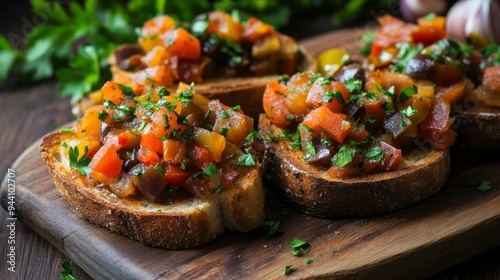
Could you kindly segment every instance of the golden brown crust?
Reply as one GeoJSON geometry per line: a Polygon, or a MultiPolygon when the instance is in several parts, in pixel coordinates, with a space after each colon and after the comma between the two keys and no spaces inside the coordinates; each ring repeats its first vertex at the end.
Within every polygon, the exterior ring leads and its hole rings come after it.
{"type": "MultiPolygon", "coordinates": [[[[241,105],[245,114],[257,120],[259,114],[262,113],[262,97],[267,84],[278,79],[280,75],[271,75],[262,77],[224,78],[219,78],[207,79],[201,84],[195,85],[195,89],[198,94],[204,95],[210,99],[217,99],[226,105],[231,106],[241,105]]],[[[113,81],[124,84],[131,84],[131,72],[126,71],[119,69],[113,59],[110,60],[113,81]]],[[[315,57],[305,49],[301,48],[301,50],[304,54],[304,59],[300,67],[300,69],[317,71],[317,63],[315,57]]],[[[82,114],[89,105],[85,102],[86,98],[82,101],[74,105],[74,112],[82,114]]],[[[176,88],[170,88],[172,92],[176,88]]],[[[112,54],[110,57],[114,57],[112,54]]]]}
{"type": "Polygon", "coordinates": [[[201,245],[214,239],[223,232],[226,227],[230,230],[248,231],[260,226],[262,222],[264,213],[264,192],[261,185],[259,168],[254,168],[244,175],[231,187],[208,199],[192,199],[172,205],[164,205],[137,200],[116,198],[106,190],[86,185],[85,181],[80,178],[72,178],[69,167],[58,160],[59,154],[59,148],[65,136],[61,133],[57,132],[46,135],[42,140],[40,147],[42,158],[47,165],[57,188],[65,200],[67,200],[78,214],[97,225],[139,241],[146,245],[175,249],[186,249],[201,245]]]}
{"type": "Polygon", "coordinates": [[[453,110],[456,117],[455,125],[458,136],[456,145],[461,148],[472,151],[489,152],[500,152],[500,108],[477,106],[475,108],[467,110],[462,109],[458,107],[453,110]]]}
{"type": "MultiPolygon", "coordinates": [[[[262,176],[265,187],[273,190],[293,207],[298,210],[310,215],[327,218],[340,217],[362,217],[392,211],[404,207],[437,193],[444,186],[450,170],[449,155],[448,150],[443,151],[433,150],[421,160],[407,168],[395,171],[350,178],[332,178],[326,174],[326,168],[309,165],[303,160],[301,152],[289,149],[289,143],[285,141],[278,142],[266,142],[266,149],[262,168],[262,176]]],[[[272,124],[267,117],[260,117],[259,126],[263,131],[270,131],[275,135],[282,130],[272,124]]]]}

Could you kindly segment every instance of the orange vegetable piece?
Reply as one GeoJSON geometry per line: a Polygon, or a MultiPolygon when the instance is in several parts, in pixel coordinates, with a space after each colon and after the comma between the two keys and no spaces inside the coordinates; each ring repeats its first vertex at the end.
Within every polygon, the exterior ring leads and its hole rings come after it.
{"type": "Polygon", "coordinates": [[[141,146],[139,150],[138,149],[137,157],[140,162],[145,164],[148,165],[154,164],[160,162],[160,158],[157,153],[153,150],[145,146],[141,146]]]}
{"type": "Polygon", "coordinates": [[[141,139],[140,146],[142,147],[146,147],[155,152],[159,154],[163,154],[163,142],[153,133],[149,132],[147,133],[143,133],[141,139]]]}
{"type": "Polygon", "coordinates": [[[212,161],[219,162],[221,161],[223,151],[226,145],[226,141],[225,137],[218,133],[214,132],[201,128],[194,127],[193,140],[200,145],[208,150],[210,154],[213,159],[212,161]]]}
{"type": "Polygon", "coordinates": [[[314,107],[318,107],[321,105],[325,106],[334,112],[338,112],[342,111],[343,107],[343,103],[346,103],[349,99],[349,94],[346,86],[339,82],[333,81],[326,83],[323,77],[319,77],[315,82],[311,88],[307,97],[306,102],[309,106],[314,107]],[[342,103],[334,96],[335,92],[339,92],[341,95],[343,100],[342,103]],[[326,103],[325,98],[329,99],[330,101],[326,103]],[[326,96],[329,94],[331,96],[326,96]]]}
{"type": "Polygon", "coordinates": [[[189,153],[190,157],[195,165],[197,167],[202,170],[206,170],[205,169],[209,163],[214,162],[215,160],[212,156],[211,152],[206,148],[201,145],[197,144],[195,144],[190,147],[189,153]]]}
{"type": "Polygon", "coordinates": [[[388,171],[390,171],[397,170],[404,162],[404,158],[400,149],[396,149],[396,148],[382,141],[380,142],[380,146],[384,151],[384,155],[381,164],[384,169],[388,171]]]}
{"type": "Polygon", "coordinates": [[[408,42],[411,40],[411,36],[413,31],[416,27],[412,24],[407,24],[400,20],[392,16],[388,15],[383,16],[378,18],[378,21],[381,26],[380,31],[376,35],[375,44],[383,48],[392,47],[396,46],[397,43],[408,42]]]}
{"type": "Polygon", "coordinates": [[[97,152],[94,156],[89,164],[89,166],[92,170],[103,174],[107,176],[114,177],[118,176],[122,169],[123,161],[119,157],[117,153],[117,148],[113,145],[103,145],[97,152]]]}
{"type": "Polygon", "coordinates": [[[169,186],[183,186],[188,179],[192,176],[193,176],[193,172],[190,172],[180,169],[177,165],[173,164],[167,164],[165,168],[166,173],[165,177],[169,186]]]}
{"type": "Polygon", "coordinates": [[[465,93],[466,86],[466,82],[459,82],[446,87],[438,87],[437,90],[436,97],[447,101],[450,103],[457,103],[461,101],[465,93]]]}
{"type": "Polygon", "coordinates": [[[207,33],[210,34],[217,33],[220,37],[224,39],[228,39],[232,41],[237,42],[241,39],[242,33],[242,29],[241,23],[232,18],[229,14],[219,11],[214,11],[209,13],[208,18],[209,25],[207,29],[207,33]]]}
{"type": "Polygon", "coordinates": [[[371,124],[375,127],[381,126],[384,120],[387,115],[385,110],[384,110],[382,106],[385,102],[386,101],[381,100],[377,100],[371,103],[366,103],[364,104],[365,114],[366,118],[376,120],[371,124]]]}
{"type": "Polygon", "coordinates": [[[183,28],[179,26],[179,28],[166,32],[163,38],[167,45],[167,49],[171,54],[179,57],[179,58],[188,60],[195,61],[199,60],[201,53],[201,45],[198,39],[183,28]]]}
{"type": "Polygon", "coordinates": [[[124,100],[126,96],[124,95],[119,87],[118,83],[111,81],[109,81],[105,83],[101,89],[101,91],[103,95],[103,100],[109,100],[118,105],[124,100]]]}
{"type": "Polygon", "coordinates": [[[76,122],[74,127],[77,138],[85,137],[88,141],[99,141],[101,132],[102,121],[98,118],[99,112],[106,109],[103,105],[97,105],[99,106],[94,106],[86,110],[80,122],[76,122]]]}
{"type": "Polygon", "coordinates": [[[180,164],[186,159],[187,149],[187,148],[181,141],[172,139],[168,139],[164,141],[163,142],[163,148],[164,152],[163,155],[164,155],[163,159],[164,161],[168,161],[175,164],[180,164]]]}
{"type": "Polygon", "coordinates": [[[131,79],[134,84],[141,85],[169,86],[173,84],[174,77],[170,69],[163,65],[157,65],[157,66],[145,68],[145,69],[132,74],[131,75],[131,79]]]}
{"type": "Polygon", "coordinates": [[[486,88],[494,93],[498,96],[500,96],[500,66],[490,66],[492,67],[487,67],[484,72],[482,80],[482,83],[485,87],[486,88]]]}
{"type": "Polygon", "coordinates": [[[247,25],[243,28],[242,37],[243,40],[254,43],[254,42],[263,37],[273,32],[274,32],[274,28],[271,26],[265,23],[254,17],[252,17],[248,19],[247,25]]]}
{"type": "Polygon", "coordinates": [[[141,62],[148,66],[149,67],[168,64],[168,61],[171,56],[171,55],[164,46],[155,46],[153,49],[148,52],[142,57],[141,58],[141,62]]]}
{"type": "Polygon", "coordinates": [[[316,133],[320,134],[324,131],[328,136],[328,137],[338,142],[343,142],[348,133],[350,126],[349,122],[346,122],[347,116],[343,114],[338,114],[333,112],[325,106],[320,106],[309,113],[304,119],[303,124],[307,125],[309,128],[313,129],[316,133]]]}
{"type": "Polygon", "coordinates": [[[173,29],[175,27],[175,23],[173,19],[166,15],[161,15],[163,16],[158,16],[145,22],[142,28],[142,35],[139,39],[139,43],[146,52],[150,51],[153,47],[164,44],[163,40],[159,35],[164,33],[169,30],[173,29]]]}
{"type": "Polygon", "coordinates": [[[291,122],[287,118],[287,116],[291,115],[291,111],[287,105],[285,97],[283,95],[285,89],[281,84],[275,81],[268,84],[263,95],[263,108],[265,112],[270,119],[273,123],[279,126],[285,127],[291,122]]]}
{"type": "Polygon", "coordinates": [[[418,28],[412,32],[413,43],[421,43],[427,46],[447,37],[447,33],[445,27],[445,17],[436,16],[429,20],[427,17],[418,18],[418,28]]]}

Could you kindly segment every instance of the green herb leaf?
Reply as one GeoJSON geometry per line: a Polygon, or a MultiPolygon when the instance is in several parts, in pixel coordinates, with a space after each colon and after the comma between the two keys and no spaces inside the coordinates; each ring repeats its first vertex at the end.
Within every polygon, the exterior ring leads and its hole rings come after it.
{"type": "Polygon", "coordinates": [[[62,263],[62,267],[61,274],[63,280],[76,280],[77,278],[72,275],[74,267],[74,264],[70,261],[65,261],[62,263]]]}
{"type": "Polygon", "coordinates": [[[247,152],[246,154],[239,157],[238,156],[237,165],[242,166],[246,166],[251,167],[256,166],[256,162],[252,154],[247,150],[247,152]]]}
{"type": "Polygon", "coordinates": [[[163,164],[159,163],[155,165],[154,169],[159,172],[163,175],[167,174],[166,173],[165,166],[164,168],[163,164]]]}
{"type": "Polygon", "coordinates": [[[418,90],[417,86],[413,85],[412,86],[404,87],[406,88],[402,89],[398,96],[396,100],[396,102],[401,103],[410,98],[412,95],[417,94],[418,90]]]}
{"type": "Polygon", "coordinates": [[[65,133],[74,133],[74,129],[72,128],[62,128],[61,127],[60,132],[65,133]]]}
{"type": "Polygon", "coordinates": [[[78,170],[80,175],[84,176],[88,174],[88,165],[92,159],[88,158],[87,159],[88,148],[86,145],[84,148],[83,154],[80,158],[79,155],[79,150],[78,146],[73,146],[75,147],[70,147],[69,152],[69,164],[71,169],[76,169],[78,170]]]}
{"type": "Polygon", "coordinates": [[[314,156],[316,155],[316,151],[314,146],[311,141],[307,142],[306,146],[306,150],[310,155],[314,156]]]}
{"type": "Polygon", "coordinates": [[[307,253],[311,250],[312,246],[309,242],[303,240],[297,237],[293,237],[289,242],[289,247],[292,248],[292,255],[295,256],[299,256],[303,254],[307,253]]]}
{"type": "Polygon", "coordinates": [[[118,84],[118,86],[124,95],[128,96],[133,98],[137,96],[136,95],[134,91],[133,91],[131,87],[120,84],[118,84]]]}
{"type": "Polygon", "coordinates": [[[249,142],[254,140],[255,132],[255,130],[252,130],[245,138],[246,141],[250,141],[249,142]]]}
{"type": "Polygon", "coordinates": [[[277,236],[279,233],[279,229],[281,221],[279,220],[275,221],[264,221],[262,226],[265,231],[266,229],[266,234],[267,238],[271,238],[277,236]]]}
{"type": "Polygon", "coordinates": [[[481,182],[481,183],[477,189],[477,192],[480,194],[484,193],[490,190],[491,190],[492,186],[491,187],[491,182],[489,181],[485,181],[481,182]]]}
{"type": "Polygon", "coordinates": [[[205,174],[215,179],[219,179],[219,171],[215,163],[211,162],[212,163],[209,163],[203,172],[205,174]]]}
{"type": "Polygon", "coordinates": [[[231,108],[231,109],[236,112],[238,112],[241,108],[241,106],[239,105],[237,105],[231,108]]]}
{"type": "Polygon", "coordinates": [[[379,91],[381,93],[392,98],[393,96],[394,98],[394,88],[395,90],[394,86],[391,86],[389,89],[385,90],[380,84],[376,84],[376,87],[379,91]]]}
{"type": "Polygon", "coordinates": [[[107,112],[108,111],[102,110],[98,113],[98,119],[102,121],[103,123],[104,121],[109,115],[107,112]]]}
{"type": "Polygon", "coordinates": [[[345,84],[349,92],[353,94],[357,94],[361,92],[362,88],[362,82],[359,80],[352,78],[345,82],[345,84]]]}
{"type": "Polygon", "coordinates": [[[410,106],[406,107],[405,109],[401,109],[400,112],[408,117],[412,116],[418,111],[416,110],[415,110],[410,106]]]}
{"type": "Polygon", "coordinates": [[[284,271],[283,270],[283,275],[289,275],[293,270],[293,265],[286,265],[284,271]]]}
{"type": "Polygon", "coordinates": [[[357,153],[356,149],[349,148],[346,146],[342,146],[339,150],[332,158],[332,160],[331,160],[333,164],[339,167],[344,167],[348,164],[353,161],[354,158],[357,153]]]}
{"type": "Polygon", "coordinates": [[[363,153],[364,157],[370,160],[374,160],[378,162],[380,162],[383,157],[385,152],[380,146],[376,145],[369,150],[363,153]]]}
{"type": "Polygon", "coordinates": [[[177,101],[178,100],[182,102],[191,102],[194,97],[194,94],[189,90],[185,90],[177,97],[177,101]]]}
{"type": "Polygon", "coordinates": [[[224,119],[229,118],[230,116],[230,115],[226,110],[222,109],[221,112],[221,118],[224,119]]]}
{"type": "Polygon", "coordinates": [[[306,265],[307,264],[311,264],[313,261],[313,259],[311,258],[309,258],[305,260],[306,265]]]}

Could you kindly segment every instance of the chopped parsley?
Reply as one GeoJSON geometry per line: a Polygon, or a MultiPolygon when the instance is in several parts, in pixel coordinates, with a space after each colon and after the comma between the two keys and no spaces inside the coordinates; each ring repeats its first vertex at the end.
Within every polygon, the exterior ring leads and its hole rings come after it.
{"type": "Polygon", "coordinates": [[[391,86],[389,89],[385,90],[380,84],[376,84],[376,88],[380,91],[379,92],[385,95],[390,97],[394,97],[394,88],[395,90],[394,86],[391,86]]]}
{"type": "Polygon", "coordinates": [[[292,253],[290,253],[294,256],[300,256],[303,254],[307,253],[311,250],[312,246],[310,243],[297,237],[293,237],[289,242],[289,246],[292,250],[292,253]]]}
{"type": "Polygon", "coordinates": [[[137,96],[136,95],[134,91],[133,91],[131,87],[120,84],[118,84],[118,86],[124,95],[128,96],[133,98],[137,96]]]}
{"type": "Polygon", "coordinates": [[[357,94],[361,92],[362,88],[362,82],[359,80],[352,78],[345,82],[345,85],[350,93],[357,94]]]}
{"type": "Polygon", "coordinates": [[[221,112],[221,118],[224,119],[229,118],[230,116],[230,115],[226,110],[222,109],[221,112]]]}
{"type": "Polygon", "coordinates": [[[166,88],[162,86],[158,91],[158,94],[160,98],[163,97],[170,95],[170,93],[166,88]]]}
{"type": "Polygon", "coordinates": [[[236,112],[238,112],[241,108],[241,106],[239,105],[237,105],[231,108],[231,109],[236,112]]]}
{"type": "Polygon", "coordinates": [[[246,149],[246,154],[239,157],[237,161],[237,165],[242,166],[246,166],[251,167],[256,166],[256,162],[253,156],[249,151],[250,150],[246,149]]]}
{"type": "Polygon", "coordinates": [[[313,259],[311,258],[309,258],[304,261],[306,262],[304,263],[309,264],[313,262],[313,259]]]}
{"type": "Polygon", "coordinates": [[[65,261],[62,263],[62,267],[61,274],[63,280],[76,280],[77,278],[72,275],[74,267],[74,266],[73,262],[69,261],[65,261]]]}
{"type": "Polygon", "coordinates": [[[370,160],[374,160],[378,162],[380,162],[383,157],[385,152],[380,146],[376,145],[369,150],[363,153],[364,157],[370,160]]]}
{"type": "Polygon", "coordinates": [[[109,115],[105,110],[101,110],[98,114],[98,119],[104,122],[105,120],[109,115]]]}
{"type": "Polygon", "coordinates": [[[271,238],[277,236],[280,232],[279,233],[280,222],[282,221],[278,220],[276,221],[263,221],[263,225],[262,226],[265,231],[266,229],[266,234],[267,238],[271,238]]]}
{"type": "Polygon", "coordinates": [[[218,179],[219,177],[219,171],[215,163],[211,162],[207,165],[207,166],[203,172],[205,174],[215,179],[218,179]]]}
{"type": "Polygon", "coordinates": [[[194,97],[194,94],[189,90],[185,90],[181,92],[177,98],[177,100],[181,101],[182,102],[191,102],[194,97]]]}
{"type": "Polygon", "coordinates": [[[382,107],[385,111],[387,115],[392,115],[394,113],[394,109],[390,103],[388,102],[386,102],[382,104],[382,107]]]}
{"type": "Polygon", "coordinates": [[[227,137],[229,130],[229,128],[227,127],[222,127],[220,130],[220,134],[224,136],[225,137],[227,137]]]}
{"type": "Polygon", "coordinates": [[[254,140],[255,132],[255,130],[252,130],[245,138],[246,141],[250,141],[249,142],[254,140]]]}
{"type": "Polygon", "coordinates": [[[353,161],[357,153],[356,149],[349,148],[346,146],[342,146],[339,150],[332,158],[332,164],[333,164],[339,167],[344,167],[353,161]]]}
{"type": "Polygon", "coordinates": [[[405,109],[401,109],[400,112],[408,117],[412,116],[418,111],[414,109],[410,106],[406,107],[405,109]]]}
{"type": "Polygon", "coordinates": [[[286,265],[284,271],[283,270],[283,275],[289,275],[293,270],[293,265],[286,265]]]}
{"type": "Polygon", "coordinates": [[[65,133],[74,133],[74,129],[72,128],[62,128],[61,127],[60,132],[65,133]]]}
{"type": "Polygon", "coordinates": [[[423,46],[424,45],[420,44],[415,47],[411,47],[409,43],[405,42],[406,43],[401,43],[396,46],[399,48],[399,52],[397,55],[397,59],[394,60],[391,66],[392,70],[396,72],[401,73],[405,72],[408,64],[411,59],[413,58],[423,50],[423,46]]]}
{"type": "Polygon", "coordinates": [[[87,145],[84,148],[83,154],[80,158],[79,154],[79,150],[78,146],[74,146],[76,147],[70,147],[69,150],[69,162],[70,168],[78,170],[80,175],[84,176],[88,174],[89,172],[88,167],[89,162],[90,164],[91,159],[87,157],[88,149],[87,145]]]}
{"type": "Polygon", "coordinates": [[[167,174],[166,173],[165,166],[164,168],[163,164],[159,164],[161,163],[157,164],[156,164],[154,168],[155,170],[159,172],[163,175],[167,174]]]}
{"type": "Polygon", "coordinates": [[[396,102],[401,103],[405,101],[411,97],[412,95],[417,94],[418,90],[417,86],[413,85],[412,86],[404,87],[406,88],[402,89],[398,96],[396,100],[396,102]]]}
{"type": "Polygon", "coordinates": [[[489,181],[485,181],[481,182],[481,183],[477,189],[477,192],[480,194],[484,193],[490,190],[491,190],[491,182],[489,181]]]}

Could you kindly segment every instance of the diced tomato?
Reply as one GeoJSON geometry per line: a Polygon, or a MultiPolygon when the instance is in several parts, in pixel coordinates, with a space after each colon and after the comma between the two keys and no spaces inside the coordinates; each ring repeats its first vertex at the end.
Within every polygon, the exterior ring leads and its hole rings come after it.
{"type": "Polygon", "coordinates": [[[141,85],[170,86],[173,84],[174,77],[173,76],[171,70],[164,65],[157,65],[157,66],[145,68],[145,69],[132,74],[131,75],[131,79],[134,84],[141,85]]]}
{"type": "Polygon", "coordinates": [[[76,138],[80,138],[84,137],[90,141],[99,141],[101,133],[102,121],[98,118],[99,112],[106,109],[104,106],[100,105],[96,106],[90,108],[86,110],[81,120],[75,127],[76,138]]]}
{"type": "Polygon", "coordinates": [[[140,146],[142,147],[146,147],[158,154],[163,154],[163,142],[154,134],[150,132],[148,133],[143,133],[141,139],[140,146]]]}
{"type": "Polygon", "coordinates": [[[151,50],[154,46],[163,45],[163,40],[159,35],[164,33],[169,30],[173,29],[175,27],[175,23],[173,19],[166,15],[161,15],[163,16],[158,16],[145,22],[142,28],[142,35],[139,39],[139,43],[143,49],[147,52],[151,50]]]}
{"type": "Polygon", "coordinates": [[[212,109],[215,113],[215,119],[213,128],[213,132],[224,133],[226,137],[226,140],[238,146],[239,146],[245,142],[245,138],[250,132],[253,128],[253,119],[239,112],[234,111],[229,107],[224,105],[217,100],[213,100],[209,102],[208,107],[211,111],[212,109]]]}
{"type": "Polygon", "coordinates": [[[381,106],[386,102],[382,100],[376,100],[375,102],[367,103],[366,102],[363,106],[365,110],[365,117],[369,120],[374,120],[371,124],[371,126],[376,127],[378,127],[383,124],[383,122],[387,114],[383,107],[381,106]]]}
{"type": "Polygon", "coordinates": [[[186,158],[187,160],[187,153],[188,153],[186,145],[179,140],[172,139],[168,139],[164,141],[163,140],[163,145],[164,151],[163,156],[164,154],[163,160],[166,161],[171,162],[175,164],[181,164],[186,158]]]}
{"type": "Polygon", "coordinates": [[[412,32],[413,43],[421,43],[427,46],[447,37],[447,33],[445,27],[445,17],[436,16],[431,19],[427,19],[427,17],[419,18],[418,21],[418,28],[412,32]]]}
{"type": "Polygon", "coordinates": [[[195,165],[197,167],[201,170],[205,170],[205,169],[209,163],[214,162],[214,159],[208,149],[200,145],[196,144],[190,146],[189,153],[190,157],[192,161],[195,165]]]}
{"type": "Polygon", "coordinates": [[[494,93],[496,94],[494,95],[500,96],[500,66],[490,66],[492,67],[487,67],[484,72],[482,80],[482,84],[489,90],[494,93]]]}
{"type": "Polygon", "coordinates": [[[166,32],[163,38],[167,45],[167,49],[171,54],[183,59],[194,61],[199,60],[201,53],[201,45],[199,40],[195,36],[191,34],[183,28],[179,26],[179,28],[166,32]]]}
{"type": "Polygon", "coordinates": [[[170,52],[163,46],[155,46],[154,48],[141,57],[141,62],[145,64],[145,65],[149,67],[153,67],[159,65],[163,65],[168,63],[168,60],[171,56],[170,52]]]}
{"type": "Polygon", "coordinates": [[[263,95],[263,108],[265,112],[270,119],[273,123],[279,126],[285,127],[291,122],[287,118],[287,116],[291,115],[291,112],[287,105],[285,97],[283,95],[285,89],[281,84],[275,81],[268,84],[263,95]]]}
{"type": "Polygon", "coordinates": [[[380,31],[376,35],[375,44],[376,44],[383,48],[392,47],[396,46],[397,43],[410,42],[412,33],[415,28],[414,24],[407,24],[400,20],[392,16],[388,15],[383,16],[378,18],[378,21],[381,26],[380,31]]]}
{"type": "Polygon", "coordinates": [[[212,158],[212,161],[219,162],[222,158],[222,154],[224,149],[226,145],[226,141],[225,137],[218,133],[209,131],[205,129],[201,128],[195,127],[192,137],[195,142],[199,144],[203,147],[208,150],[212,158]]]}
{"type": "Polygon", "coordinates": [[[111,81],[109,81],[105,83],[101,89],[101,91],[103,95],[103,99],[112,101],[115,104],[119,105],[125,99],[125,95],[124,95],[119,87],[118,83],[111,81]]]}
{"type": "Polygon", "coordinates": [[[113,145],[105,145],[100,148],[94,156],[89,164],[90,168],[95,171],[103,174],[107,176],[114,177],[118,176],[122,169],[123,161],[119,157],[117,153],[117,148],[113,145]]]}
{"type": "Polygon", "coordinates": [[[242,37],[245,41],[252,42],[252,43],[261,38],[273,32],[274,32],[274,28],[271,26],[265,23],[254,17],[250,17],[246,25],[243,30],[242,37]]]}
{"type": "Polygon", "coordinates": [[[189,172],[181,169],[175,164],[167,164],[165,168],[166,174],[165,172],[165,177],[169,186],[183,186],[190,177],[193,176],[193,172],[189,172]]]}
{"type": "Polygon", "coordinates": [[[450,113],[450,106],[449,102],[443,100],[438,98],[433,100],[430,111],[424,120],[420,124],[420,129],[442,130],[446,128],[449,119],[450,113]]]}
{"type": "Polygon", "coordinates": [[[436,98],[433,101],[430,112],[424,120],[420,124],[420,130],[423,139],[430,141],[433,146],[438,149],[445,149],[451,145],[452,145],[456,137],[456,133],[450,129],[450,127],[454,120],[449,118],[450,112],[450,106],[448,102],[444,100],[436,98]]]}
{"type": "Polygon", "coordinates": [[[382,50],[383,48],[382,46],[376,43],[373,43],[372,48],[370,53],[370,57],[375,58],[377,58],[382,50]]]}
{"type": "Polygon", "coordinates": [[[461,101],[465,93],[466,86],[466,82],[459,82],[446,87],[438,87],[437,90],[436,97],[447,101],[450,103],[457,103],[461,101]]]}
{"type": "Polygon", "coordinates": [[[309,113],[304,119],[303,124],[307,125],[309,128],[313,129],[316,133],[320,134],[324,131],[328,136],[328,137],[338,142],[342,142],[345,138],[347,136],[350,125],[346,120],[347,116],[342,114],[338,114],[333,112],[325,106],[320,106],[309,113]]]}
{"type": "Polygon", "coordinates": [[[318,107],[321,105],[325,106],[333,112],[339,112],[343,109],[343,105],[349,100],[349,94],[346,86],[341,83],[336,81],[326,82],[323,77],[319,77],[315,82],[311,88],[307,97],[306,102],[309,106],[314,107],[318,107]],[[339,101],[340,97],[342,99],[340,103],[339,101]]]}
{"type": "Polygon", "coordinates": [[[386,143],[381,141],[380,143],[380,147],[384,150],[384,155],[381,164],[384,169],[388,171],[390,171],[397,170],[404,162],[404,158],[402,155],[402,151],[386,143]]]}
{"type": "Polygon", "coordinates": [[[135,148],[139,146],[141,137],[140,135],[133,134],[130,130],[126,129],[121,129],[111,132],[105,137],[104,142],[105,145],[114,145],[115,147],[122,148],[135,148]]]}
{"type": "Polygon", "coordinates": [[[238,42],[240,40],[242,33],[242,27],[240,23],[234,19],[228,14],[220,11],[214,11],[209,13],[208,17],[209,25],[206,33],[210,34],[217,33],[221,38],[228,39],[234,42],[238,42]]]}
{"type": "Polygon", "coordinates": [[[161,161],[161,160],[157,153],[153,150],[145,146],[141,146],[139,150],[138,151],[137,157],[140,162],[146,164],[144,165],[149,165],[157,163],[161,161]]]}
{"type": "Polygon", "coordinates": [[[347,137],[350,139],[353,139],[359,142],[361,142],[365,141],[369,134],[368,131],[366,131],[364,124],[355,124],[351,122],[350,128],[349,128],[347,137]]]}

